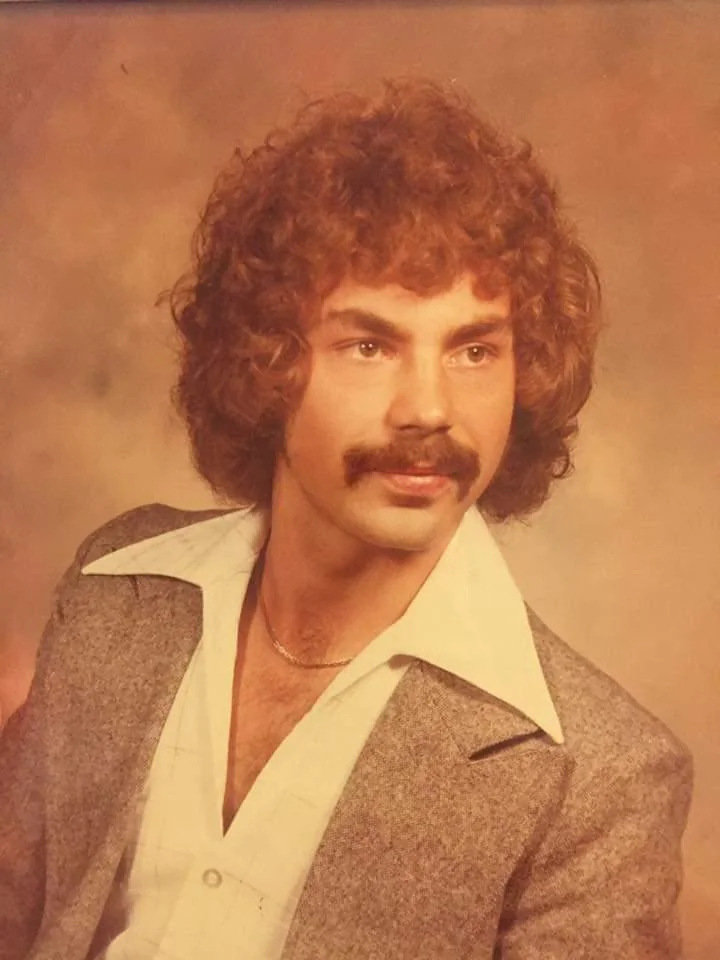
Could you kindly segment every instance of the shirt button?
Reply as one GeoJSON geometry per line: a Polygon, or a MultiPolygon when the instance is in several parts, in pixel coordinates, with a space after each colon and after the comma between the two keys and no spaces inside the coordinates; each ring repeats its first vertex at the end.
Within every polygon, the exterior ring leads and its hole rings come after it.
{"type": "Polygon", "coordinates": [[[222,884],[223,880],[222,874],[217,870],[212,868],[204,871],[202,875],[202,879],[204,884],[209,887],[214,888],[218,887],[222,884]]]}

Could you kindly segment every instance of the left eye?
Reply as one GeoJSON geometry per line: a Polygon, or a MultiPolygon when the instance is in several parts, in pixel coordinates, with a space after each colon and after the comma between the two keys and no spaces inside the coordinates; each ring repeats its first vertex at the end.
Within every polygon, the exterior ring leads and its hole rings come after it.
{"type": "Polygon", "coordinates": [[[487,361],[492,352],[488,346],[480,344],[472,344],[462,349],[456,356],[456,362],[477,366],[487,361]]]}

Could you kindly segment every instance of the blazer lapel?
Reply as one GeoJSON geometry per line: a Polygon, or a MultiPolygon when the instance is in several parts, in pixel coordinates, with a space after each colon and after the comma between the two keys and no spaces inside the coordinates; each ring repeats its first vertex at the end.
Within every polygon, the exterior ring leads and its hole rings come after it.
{"type": "Polygon", "coordinates": [[[418,662],[410,666],[366,743],[321,842],[296,911],[283,954],[283,960],[316,960],[317,956],[427,960],[464,956],[472,944],[480,957],[485,942],[491,956],[505,887],[533,832],[560,798],[568,767],[567,754],[520,712],[441,670],[418,662]]]}
{"type": "Polygon", "coordinates": [[[65,933],[74,928],[81,940],[91,933],[101,912],[128,837],[132,815],[168,713],[201,633],[202,599],[200,590],[190,584],[159,577],[113,577],[110,585],[107,578],[86,577],[77,588],[65,613],[68,636],[57,638],[63,650],[62,669],[48,671],[48,696],[58,721],[50,732],[47,750],[48,774],[48,851],[44,929],[60,919],[65,933]]]}

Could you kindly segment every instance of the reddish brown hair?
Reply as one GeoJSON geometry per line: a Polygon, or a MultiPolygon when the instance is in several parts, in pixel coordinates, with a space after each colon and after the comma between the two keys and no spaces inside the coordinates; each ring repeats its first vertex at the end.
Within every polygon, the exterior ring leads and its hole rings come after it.
{"type": "Polygon", "coordinates": [[[288,130],[276,132],[248,156],[237,152],[216,183],[195,236],[194,270],[171,291],[171,309],[182,340],[181,372],[174,397],[187,423],[196,465],[215,491],[233,503],[269,506],[276,457],[282,444],[285,421],[301,397],[307,374],[307,348],[301,330],[333,288],[346,277],[366,284],[398,283],[415,292],[433,294],[449,288],[459,276],[471,270],[485,295],[510,292],[517,368],[516,403],[510,439],[502,465],[478,505],[493,520],[528,514],[547,499],[551,483],[571,470],[570,442],[577,430],[576,416],[589,395],[598,325],[599,286],[593,262],[560,212],[557,194],[527,145],[512,143],[473,111],[463,98],[424,81],[387,82],[380,98],[346,94],[309,105],[288,130]]]}

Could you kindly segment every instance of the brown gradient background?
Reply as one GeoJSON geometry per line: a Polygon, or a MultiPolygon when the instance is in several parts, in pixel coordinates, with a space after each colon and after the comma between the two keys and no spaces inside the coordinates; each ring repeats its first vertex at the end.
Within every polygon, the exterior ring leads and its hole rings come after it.
{"type": "Polygon", "coordinates": [[[530,527],[505,528],[498,533],[525,595],[552,627],[626,686],[691,746],[698,764],[695,800],[685,845],[687,881],[683,900],[688,958],[709,960],[720,955],[720,835],[715,815],[720,805],[718,618],[720,437],[718,228],[720,6],[713,3],[320,4],[0,7],[0,353],[0,584],[0,695],[7,713],[24,697],[54,583],[85,533],[121,510],[155,499],[188,508],[212,505],[212,497],[190,469],[184,435],[167,402],[174,371],[174,340],[166,309],[154,307],[155,297],[187,264],[189,235],[213,177],[237,143],[250,147],[274,124],[287,120],[306,97],[400,73],[455,79],[501,124],[531,140],[563,186],[566,200],[603,269],[608,327],[600,354],[596,392],[583,417],[576,472],[530,527]]]}

